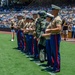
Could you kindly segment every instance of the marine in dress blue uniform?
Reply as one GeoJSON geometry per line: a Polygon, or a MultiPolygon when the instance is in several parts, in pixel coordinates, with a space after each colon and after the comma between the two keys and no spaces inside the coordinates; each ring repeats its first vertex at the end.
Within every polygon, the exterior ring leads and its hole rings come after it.
{"type": "Polygon", "coordinates": [[[30,55],[33,55],[34,53],[34,49],[33,46],[34,48],[33,41],[33,32],[34,20],[32,16],[31,15],[30,19],[29,32],[29,51],[30,55]]]}
{"type": "MultiPolygon", "coordinates": [[[[42,35],[42,36],[46,38],[46,47],[47,59],[48,63],[47,61],[47,66],[51,66],[52,68],[52,60],[51,51],[50,38],[50,33],[46,33],[42,35]]],[[[51,22],[54,17],[52,14],[48,13],[47,12],[46,20],[47,22],[46,29],[50,29],[51,27],[51,22]]]]}
{"type": "Polygon", "coordinates": [[[20,39],[21,39],[20,34],[21,36],[20,32],[20,28],[22,21],[21,21],[23,18],[23,14],[18,14],[17,17],[18,21],[17,24],[17,28],[16,32],[17,38],[18,49],[21,49],[22,47],[20,39]]]}
{"type": "Polygon", "coordinates": [[[28,53],[26,54],[29,54],[29,34],[27,33],[29,33],[28,29],[29,31],[28,27],[29,29],[29,24],[30,18],[27,14],[26,17],[24,28],[24,32],[25,36],[24,34],[26,43],[26,48],[25,49],[27,50],[24,50],[28,53]]]}
{"type": "Polygon", "coordinates": [[[60,17],[61,16],[58,16],[59,11],[61,8],[55,5],[52,5],[52,13],[54,16],[54,18],[52,22],[51,23],[51,29],[47,29],[46,32],[50,32],[51,34],[50,38],[51,40],[50,39],[51,48],[51,52],[54,62],[52,71],[55,72],[59,72],[60,70],[60,47],[61,35],[60,36],[61,28],[62,21],[60,17]]]}

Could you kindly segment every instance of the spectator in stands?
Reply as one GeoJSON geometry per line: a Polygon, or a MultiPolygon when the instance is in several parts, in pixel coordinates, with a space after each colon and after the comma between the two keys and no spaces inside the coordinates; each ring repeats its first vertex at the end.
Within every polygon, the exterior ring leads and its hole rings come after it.
{"type": "Polygon", "coordinates": [[[74,25],[69,23],[68,26],[68,30],[69,38],[72,38],[72,25],[74,25]]]}
{"type": "Polygon", "coordinates": [[[68,40],[68,23],[67,25],[66,20],[63,25],[63,28],[64,40],[68,40]]]}

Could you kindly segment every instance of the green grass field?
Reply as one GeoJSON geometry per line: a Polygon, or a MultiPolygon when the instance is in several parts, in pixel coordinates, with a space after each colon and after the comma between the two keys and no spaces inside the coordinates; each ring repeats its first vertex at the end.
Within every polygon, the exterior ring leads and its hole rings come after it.
{"type": "MultiPolygon", "coordinates": [[[[15,41],[13,42],[10,41],[11,37],[11,35],[9,34],[0,34],[0,75],[50,75],[49,73],[45,71],[41,71],[41,67],[37,65],[33,62],[29,60],[30,59],[26,57],[26,55],[18,50],[14,49],[17,47],[16,37],[15,36],[15,41]]],[[[54,74],[56,75],[75,75],[75,44],[74,44],[67,42],[61,42],[61,72],[59,73],[54,74]]]]}

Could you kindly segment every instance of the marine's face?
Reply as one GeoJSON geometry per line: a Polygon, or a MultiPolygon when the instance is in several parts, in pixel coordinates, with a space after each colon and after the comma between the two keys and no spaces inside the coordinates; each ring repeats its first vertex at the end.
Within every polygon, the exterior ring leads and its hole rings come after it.
{"type": "Polygon", "coordinates": [[[32,23],[33,21],[31,18],[30,22],[32,23]]]}
{"type": "Polygon", "coordinates": [[[22,16],[18,16],[17,19],[20,20],[24,18],[22,16]]]}
{"type": "Polygon", "coordinates": [[[52,12],[53,15],[58,14],[59,10],[53,9],[52,12]]]}
{"type": "Polygon", "coordinates": [[[30,22],[30,19],[26,19],[26,22],[30,22]]]}
{"type": "Polygon", "coordinates": [[[37,14],[33,14],[33,18],[36,19],[37,18],[37,14]]]}
{"type": "Polygon", "coordinates": [[[50,22],[51,20],[51,18],[50,17],[46,17],[46,21],[50,22]]]}

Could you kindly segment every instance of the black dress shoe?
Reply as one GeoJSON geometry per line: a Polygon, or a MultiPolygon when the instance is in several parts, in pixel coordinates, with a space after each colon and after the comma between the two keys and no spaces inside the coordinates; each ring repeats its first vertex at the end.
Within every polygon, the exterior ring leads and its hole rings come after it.
{"type": "Polygon", "coordinates": [[[51,72],[56,73],[61,71],[58,69],[56,70],[51,70],[51,72]]]}

